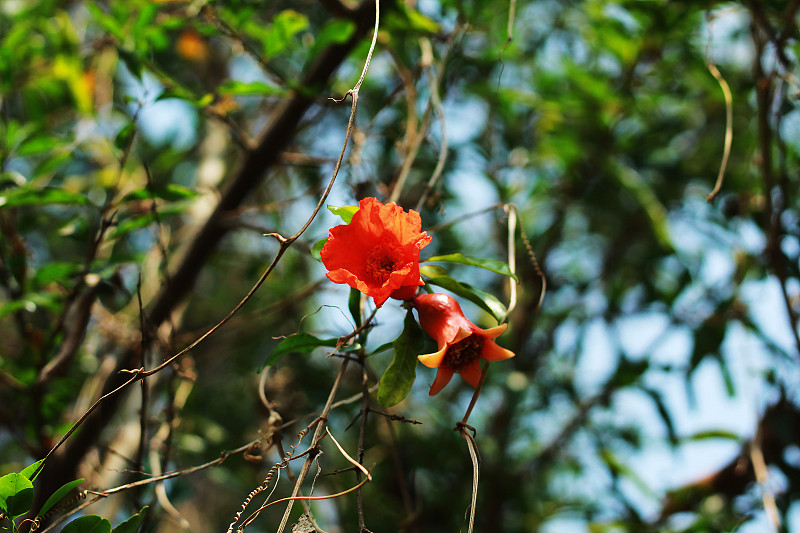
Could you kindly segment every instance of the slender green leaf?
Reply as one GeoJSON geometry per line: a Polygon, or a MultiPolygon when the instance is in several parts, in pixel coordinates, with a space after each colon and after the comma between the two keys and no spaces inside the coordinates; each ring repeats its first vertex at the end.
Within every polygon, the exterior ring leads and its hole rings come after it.
{"type": "Polygon", "coordinates": [[[136,133],[136,122],[130,122],[121,128],[115,137],[114,144],[117,149],[124,151],[128,149],[136,133]]]}
{"type": "Polygon", "coordinates": [[[420,264],[420,274],[426,278],[430,278],[447,275],[448,273],[447,269],[438,265],[426,264],[420,264]]]}
{"type": "Polygon", "coordinates": [[[441,29],[440,25],[435,21],[417,10],[407,6],[401,2],[398,6],[407,20],[407,23],[410,29],[420,32],[433,34],[439,32],[441,29]]]}
{"type": "Polygon", "coordinates": [[[691,441],[699,441],[715,439],[720,439],[736,441],[740,441],[741,437],[738,435],[729,431],[723,430],[706,430],[695,433],[684,438],[684,440],[691,441]]]}
{"type": "Polygon", "coordinates": [[[0,305],[0,318],[13,313],[23,310],[33,312],[39,307],[53,310],[59,307],[61,300],[52,294],[34,293],[27,297],[0,305]]]}
{"type": "Polygon", "coordinates": [[[415,380],[416,374],[417,357],[422,351],[424,334],[414,318],[413,313],[409,310],[406,315],[404,322],[404,329],[400,336],[393,342],[394,352],[393,359],[381,378],[377,394],[378,403],[384,407],[390,407],[402,401],[408,395],[415,380]]]}
{"type": "Polygon", "coordinates": [[[279,95],[285,94],[286,90],[278,86],[270,85],[260,81],[249,82],[245,82],[234,80],[228,80],[220,85],[218,88],[219,95],[243,96],[256,95],[256,96],[279,95]]]}
{"type": "Polygon", "coordinates": [[[61,533],[111,533],[111,524],[108,520],[96,515],[87,515],[72,521],[64,527],[61,533]]]}
{"type": "Polygon", "coordinates": [[[81,484],[84,480],[82,477],[64,484],[48,498],[38,513],[38,516],[42,516],[48,511],[57,503],[62,499],[74,488],[81,484]]]}
{"type": "Polygon", "coordinates": [[[359,206],[342,206],[340,207],[328,205],[328,209],[334,214],[341,217],[345,224],[349,224],[353,217],[355,213],[359,210],[359,206]]]}
{"type": "Polygon", "coordinates": [[[128,194],[123,198],[123,202],[146,200],[156,198],[172,202],[181,200],[194,198],[200,195],[194,190],[184,186],[169,183],[171,184],[158,185],[151,188],[142,188],[134,191],[128,194]]]}
{"type": "Polygon", "coordinates": [[[0,508],[4,513],[13,518],[22,515],[29,511],[34,497],[34,490],[31,481],[26,477],[19,473],[11,473],[0,478],[0,508]]]}
{"type": "Polygon", "coordinates": [[[643,388],[644,392],[649,395],[655,404],[658,412],[664,423],[669,441],[673,446],[677,445],[679,441],[672,418],[663,400],[662,394],[656,390],[647,388],[643,388]]]}
{"type": "Polygon", "coordinates": [[[32,206],[53,205],[57,204],[68,205],[88,205],[92,203],[87,197],[79,193],[72,192],[59,188],[52,187],[38,188],[27,188],[19,188],[3,191],[0,195],[0,207],[11,207],[32,206]]]}
{"type": "Polygon", "coordinates": [[[351,288],[348,301],[348,308],[355,322],[357,328],[361,326],[361,292],[356,289],[351,288]]]}
{"type": "Polygon", "coordinates": [[[425,261],[432,262],[444,262],[455,263],[483,268],[499,274],[513,278],[519,284],[518,277],[514,274],[506,263],[498,260],[486,258],[477,258],[464,255],[460,253],[453,253],[429,258],[425,261]]]}
{"type": "Polygon", "coordinates": [[[39,467],[39,465],[43,463],[45,459],[40,459],[27,467],[20,472],[21,476],[22,475],[33,482],[38,475],[38,472],[35,477],[33,475],[39,467]]]}
{"type": "Polygon", "coordinates": [[[642,493],[655,499],[659,498],[653,490],[634,470],[629,467],[609,448],[602,448],[599,453],[600,458],[607,466],[611,471],[626,478],[632,482],[642,493]]]}
{"type": "Polygon", "coordinates": [[[258,370],[259,373],[266,367],[274,364],[283,356],[290,353],[299,353],[304,354],[309,353],[318,347],[336,347],[339,338],[321,339],[307,333],[298,333],[282,340],[272,351],[263,365],[258,370]]]}
{"type": "Polygon", "coordinates": [[[145,228],[155,223],[160,219],[175,215],[184,213],[191,205],[191,201],[183,201],[181,202],[176,202],[165,205],[158,208],[158,214],[151,211],[124,220],[119,223],[111,234],[110,238],[118,238],[133,231],[145,228]]]}
{"type": "Polygon", "coordinates": [[[53,151],[61,147],[63,141],[55,137],[48,135],[37,135],[25,140],[16,151],[16,155],[21,156],[29,156],[43,154],[53,151]]]}
{"type": "Polygon", "coordinates": [[[136,533],[144,520],[144,518],[149,506],[144,506],[140,511],[121,523],[114,527],[112,531],[114,533],[136,533]]]}
{"type": "Polygon", "coordinates": [[[83,269],[82,264],[58,261],[54,261],[43,265],[34,273],[33,284],[37,287],[41,287],[54,282],[63,282],[71,278],[77,274],[83,269]]]}
{"type": "Polygon", "coordinates": [[[371,357],[372,356],[383,352],[393,347],[393,342],[388,342],[381,345],[371,352],[369,353],[367,357],[371,357]]]}
{"type": "Polygon", "coordinates": [[[427,280],[428,284],[436,285],[452,292],[474,303],[492,315],[496,320],[501,321],[507,312],[505,305],[500,302],[497,298],[490,294],[474,287],[466,283],[459,282],[449,276],[437,276],[427,280]]]}

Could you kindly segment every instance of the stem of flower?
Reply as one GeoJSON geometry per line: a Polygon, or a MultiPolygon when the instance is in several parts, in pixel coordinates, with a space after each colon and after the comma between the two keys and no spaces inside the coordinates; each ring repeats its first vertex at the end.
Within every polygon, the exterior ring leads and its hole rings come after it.
{"type": "Polygon", "coordinates": [[[485,362],[482,368],[481,377],[465,414],[462,420],[457,426],[457,428],[461,426],[466,426],[469,418],[479,396],[486,378],[488,372],[489,364],[488,362],[485,362]]]}

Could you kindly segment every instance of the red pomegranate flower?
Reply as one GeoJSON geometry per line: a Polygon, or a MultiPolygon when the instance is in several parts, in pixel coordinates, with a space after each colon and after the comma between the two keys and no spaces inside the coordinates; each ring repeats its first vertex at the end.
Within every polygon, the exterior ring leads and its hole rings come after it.
{"type": "Polygon", "coordinates": [[[438,344],[438,352],[418,356],[419,362],[431,368],[439,368],[429,394],[434,395],[441,391],[450,381],[454,373],[460,373],[463,379],[473,387],[477,386],[481,375],[480,358],[489,361],[497,361],[514,357],[514,353],[497,345],[493,340],[506,330],[507,323],[488,329],[482,329],[476,326],[465,317],[457,301],[448,295],[440,293],[419,295],[414,299],[413,304],[418,313],[420,325],[438,344]]]}
{"type": "Polygon", "coordinates": [[[350,223],[330,228],[328,240],[321,252],[321,259],[328,271],[327,277],[334,282],[348,285],[375,299],[376,306],[380,307],[390,296],[399,299],[410,299],[414,297],[417,286],[423,284],[419,271],[420,250],[430,242],[431,237],[421,230],[421,219],[418,212],[411,210],[407,213],[393,202],[384,205],[375,198],[369,197],[359,201],[359,209],[354,215],[350,223]]]}

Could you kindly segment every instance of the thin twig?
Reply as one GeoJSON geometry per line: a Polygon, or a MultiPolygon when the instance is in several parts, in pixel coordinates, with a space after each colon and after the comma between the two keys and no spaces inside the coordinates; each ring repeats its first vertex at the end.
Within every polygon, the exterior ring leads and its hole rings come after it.
{"type": "Polygon", "coordinates": [[[767,467],[758,437],[750,444],[750,457],[757,482],[760,486],[762,494],[762,501],[768,518],[776,533],[781,530],[781,520],[774,496],[767,486],[768,476],[768,472],[767,467]]]}
{"type": "Polygon", "coordinates": [[[721,189],[731,150],[733,131],[733,117],[732,94],[728,84],[716,66],[708,61],[707,68],[717,81],[721,88],[724,96],[726,108],[726,125],[723,155],[716,181],[714,188],[707,196],[707,201],[712,202],[721,189]]]}
{"type": "MultiPolygon", "coordinates": [[[[426,38],[420,38],[420,45],[423,52],[423,64],[426,68],[429,82],[430,96],[430,101],[438,116],[441,128],[441,143],[437,163],[423,193],[420,197],[416,206],[416,211],[421,211],[424,204],[440,178],[443,172],[447,157],[448,145],[445,117],[439,93],[439,83],[442,77],[441,73],[437,75],[433,67],[433,54],[430,40],[426,38]]],[[[444,71],[444,65],[442,64],[440,70],[444,71]]]]}
{"type": "Polygon", "coordinates": [[[513,29],[515,18],[516,4],[516,0],[510,0],[509,8],[509,12],[507,24],[507,44],[513,40],[513,29]]]}
{"type": "MultiPolygon", "coordinates": [[[[315,432],[313,436],[311,446],[316,447],[321,437],[323,426],[333,403],[334,398],[350,360],[346,357],[343,361],[332,387],[321,415],[315,420],[316,424],[315,432]]],[[[296,481],[290,498],[278,501],[289,501],[280,524],[277,533],[282,533],[288,521],[294,501],[297,497],[301,486],[310,468],[314,458],[309,455],[304,463],[296,481]]]]}
{"type": "MultiPolygon", "coordinates": [[[[504,209],[508,215],[508,236],[507,240],[508,256],[508,262],[509,268],[512,274],[516,274],[516,242],[515,237],[516,233],[517,213],[517,207],[513,204],[505,204],[504,209]]],[[[506,312],[501,321],[501,323],[505,322],[516,307],[517,301],[517,283],[513,277],[509,277],[509,303],[506,312]]]]}
{"type": "Polygon", "coordinates": [[[473,480],[471,502],[469,512],[468,533],[472,533],[474,529],[474,525],[477,501],[477,497],[479,484],[479,479],[480,459],[477,446],[474,437],[463,424],[458,429],[461,436],[467,443],[470,456],[472,461],[473,471],[473,480]]]}
{"type": "MultiPolygon", "coordinates": [[[[362,391],[361,420],[358,441],[357,466],[362,469],[356,471],[356,481],[358,484],[361,480],[361,470],[363,470],[362,464],[364,456],[365,437],[366,433],[369,409],[369,388],[368,377],[365,358],[362,356],[360,359],[362,370],[362,391]]],[[[361,488],[356,492],[357,506],[357,510],[359,533],[370,533],[366,527],[363,506],[363,500],[361,488]]],[[[342,454],[346,454],[331,435],[331,437],[339,448],[342,454]]]]}

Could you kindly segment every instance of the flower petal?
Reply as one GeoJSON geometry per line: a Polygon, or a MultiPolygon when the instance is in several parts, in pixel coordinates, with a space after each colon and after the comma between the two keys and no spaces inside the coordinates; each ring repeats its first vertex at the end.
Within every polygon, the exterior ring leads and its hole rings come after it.
{"type": "Polygon", "coordinates": [[[413,300],[416,295],[417,290],[418,285],[424,283],[420,280],[419,284],[417,285],[406,285],[400,288],[395,290],[391,293],[390,297],[394,299],[407,301],[408,300],[413,300]]]}
{"type": "Polygon", "coordinates": [[[463,328],[459,327],[455,335],[452,339],[447,342],[450,344],[454,344],[460,341],[473,334],[473,331],[463,328]]]}
{"type": "Polygon", "coordinates": [[[486,339],[483,350],[480,356],[483,359],[489,361],[498,361],[508,359],[513,357],[516,355],[509,350],[501,347],[492,340],[486,339]]]}
{"type": "Polygon", "coordinates": [[[504,323],[492,328],[484,329],[479,328],[475,327],[475,331],[486,337],[488,339],[493,339],[499,336],[507,330],[508,324],[504,323]]]}
{"type": "Polygon", "coordinates": [[[429,395],[432,396],[437,394],[449,383],[452,378],[454,371],[451,369],[443,367],[439,367],[436,377],[433,383],[429,392],[429,395]]]}
{"type": "Polygon", "coordinates": [[[447,345],[444,345],[441,349],[436,352],[428,354],[419,355],[418,360],[424,365],[430,368],[436,368],[440,366],[445,356],[447,349],[447,345]]]}
{"type": "Polygon", "coordinates": [[[460,372],[461,377],[469,384],[473,387],[477,387],[480,380],[481,374],[481,369],[480,364],[478,359],[476,359],[461,369],[460,372]]]}
{"type": "MultiPolygon", "coordinates": [[[[422,232],[420,214],[412,210],[406,212],[395,203],[383,204],[373,197],[366,197],[359,202],[359,208],[349,223],[330,228],[328,240],[320,254],[323,263],[329,271],[328,278],[337,283],[346,284],[373,298],[377,306],[381,306],[393,292],[411,286],[415,287],[422,284],[419,272],[419,261],[420,249],[430,242],[430,236],[422,232]]],[[[401,294],[409,299],[413,298],[415,289],[407,289],[401,294]]]]}

